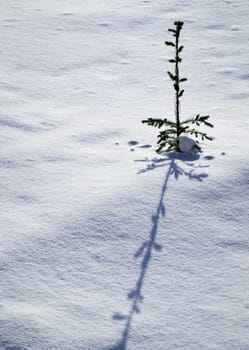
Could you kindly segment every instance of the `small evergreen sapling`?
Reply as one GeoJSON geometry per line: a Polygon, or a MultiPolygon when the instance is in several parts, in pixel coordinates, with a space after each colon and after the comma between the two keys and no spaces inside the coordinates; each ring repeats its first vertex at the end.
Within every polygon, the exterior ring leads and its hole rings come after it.
{"type": "Polygon", "coordinates": [[[174,48],[175,50],[175,54],[173,58],[168,61],[174,65],[174,72],[167,72],[171,80],[172,80],[175,93],[175,122],[165,118],[164,119],[158,118],[149,118],[141,122],[159,128],[166,127],[165,129],[159,132],[157,142],[158,146],[157,153],[164,149],[168,151],[174,150],[178,152],[187,152],[193,150],[201,151],[198,141],[186,136],[188,135],[192,135],[196,138],[200,137],[203,140],[207,139],[211,140],[213,139],[206,134],[196,129],[195,126],[204,125],[210,127],[214,126],[208,121],[209,117],[208,115],[202,116],[198,114],[193,118],[187,119],[181,122],[180,117],[180,100],[183,95],[184,91],[181,87],[181,83],[185,82],[187,78],[180,78],[179,66],[182,61],[180,54],[184,47],[179,43],[180,39],[180,35],[184,22],[178,21],[174,23],[175,27],[174,29],[168,29],[168,31],[173,33],[173,37],[175,38],[174,42],[170,41],[166,41],[165,44],[174,48]]]}

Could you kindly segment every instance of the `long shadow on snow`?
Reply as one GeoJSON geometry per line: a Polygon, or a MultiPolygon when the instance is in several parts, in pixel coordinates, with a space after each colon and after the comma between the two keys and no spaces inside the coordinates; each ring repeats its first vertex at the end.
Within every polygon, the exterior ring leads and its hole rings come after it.
{"type": "MultiPolygon", "coordinates": [[[[195,169],[197,169],[209,167],[209,165],[203,165],[195,166],[193,162],[199,159],[199,155],[195,154],[184,154],[170,153],[164,158],[155,158],[151,160],[146,159],[142,160],[137,160],[137,162],[143,162],[147,163],[147,167],[139,171],[139,173],[143,173],[158,168],[158,167],[169,166],[164,180],[158,205],[155,212],[151,218],[152,224],[149,239],[143,243],[134,256],[135,258],[142,257],[141,270],[134,288],[128,293],[128,299],[132,301],[129,313],[127,316],[117,313],[112,317],[116,320],[126,320],[120,340],[115,345],[108,348],[108,350],[127,350],[127,345],[132,322],[134,315],[141,312],[140,304],[143,302],[142,289],[146,274],[152,255],[153,250],[161,251],[162,246],[156,242],[159,223],[161,217],[166,217],[166,208],[164,202],[164,198],[170,177],[174,176],[176,180],[181,176],[186,176],[190,179],[194,179],[202,182],[208,175],[202,171],[200,174],[195,173],[195,169]],[[187,171],[176,162],[179,161],[190,167],[190,171],[187,171]]],[[[203,159],[210,160],[214,158],[210,156],[208,156],[203,159]]]]}

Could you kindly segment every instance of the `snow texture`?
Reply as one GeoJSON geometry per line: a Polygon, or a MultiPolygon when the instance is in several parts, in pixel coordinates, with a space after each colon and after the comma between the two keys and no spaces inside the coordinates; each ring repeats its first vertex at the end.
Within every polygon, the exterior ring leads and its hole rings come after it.
{"type": "Polygon", "coordinates": [[[186,153],[193,151],[193,149],[196,144],[195,140],[187,136],[181,136],[178,138],[179,144],[179,148],[181,152],[188,152],[186,153]]]}
{"type": "Polygon", "coordinates": [[[0,165],[1,187],[0,270],[0,350],[7,350],[220,350],[249,350],[249,290],[248,195],[249,65],[249,27],[248,20],[249,4],[247,0],[168,1],[96,0],[11,0],[2,2],[0,14],[1,37],[0,60],[0,112],[1,142],[0,165]],[[143,125],[140,120],[150,117],[175,117],[172,87],[166,73],[170,68],[167,61],[173,54],[163,43],[171,37],[167,29],[177,20],[183,20],[182,42],[184,46],[181,70],[187,78],[181,111],[183,119],[207,113],[215,127],[208,131],[215,140],[201,144],[204,152],[199,155],[156,154],[156,129],[143,125]]]}

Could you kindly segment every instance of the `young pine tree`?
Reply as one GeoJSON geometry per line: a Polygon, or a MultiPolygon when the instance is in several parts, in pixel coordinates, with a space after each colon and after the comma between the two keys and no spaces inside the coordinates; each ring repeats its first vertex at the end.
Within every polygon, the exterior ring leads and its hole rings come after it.
{"type": "Polygon", "coordinates": [[[197,141],[187,136],[192,134],[196,139],[200,137],[202,140],[206,139],[211,140],[213,139],[194,127],[204,125],[210,127],[214,126],[208,121],[209,117],[208,115],[202,116],[198,114],[193,118],[187,119],[181,122],[180,117],[180,100],[183,95],[184,91],[180,85],[188,79],[186,78],[180,77],[180,69],[179,69],[182,59],[180,55],[183,50],[183,45],[180,45],[180,35],[184,22],[178,21],[174,23],[175,28],[167,30],[172,33],[174,41],[166,41],[165,44],[170,47],[174,48],[174,57],[168,61],[174,65],[174,72],[168,71],[167,73],[173,84],[175,96],[175,121],[172,121],[166,118],[163,119],[159,118],[149,118],[141,122],[160,129],[164,127],[164,129],[158,133],[158,142],[157,140],[158,147],[157,152],[160,152],[161,150],[182,152],[192,150],[200,151],[201,149],[197,141]]]}

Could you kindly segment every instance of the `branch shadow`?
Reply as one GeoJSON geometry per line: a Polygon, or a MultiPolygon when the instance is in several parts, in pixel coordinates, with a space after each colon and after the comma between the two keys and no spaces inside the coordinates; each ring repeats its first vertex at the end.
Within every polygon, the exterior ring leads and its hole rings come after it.
{"type": "MultiPolygon", "coordinates": [[[[203,181],[208,175],[208,174],[202,171],[198,173],[195,170],[209,167],[209,165],[199,165],[197,166],[193,163],[201,157],[197,154],[189,154],[167,153],[165,157],[149,159],[135,160],[138,162],[146,163],[148,165],[137,173],[140,174],[150,171],[156,169],[156,168],[168,166],[168,167],[163,184],[157,208],[151,218],[152,225],[149,237],[145,242],[144,241],[134,255],[135,259],[140,258],[142,259],[140,268],[140,272],[134,288],[128,293],[128,300],[131,300],[131,304],[129,312],[127,316],[120,313],[116,313],[113,315],[113,319],[119,321],[125,321],[124,328],[120,338],[116,344],[108,348],[107,350],[127,350],[129,335],[134,315],[141,312],[141,305],[143,301],[142,289],[144,281],[152,256],[153,251],[161,252],[162,248],[162,245],[156,242],[159,224],[162,217],[166,218],[166,206],[164,203],[164,198],[166,193],[169,180],[172,175],[177,181],[180,176],[186,176],[191,180],[203,181]],[[184,164],[191,168],[188,171],[184,169],[184,164]],[[180,167],[179,162],[184,163],[180,167]]],[[[208,156],[203,159],[210,160],[214,158],[210,156],[208,156]]]]}

